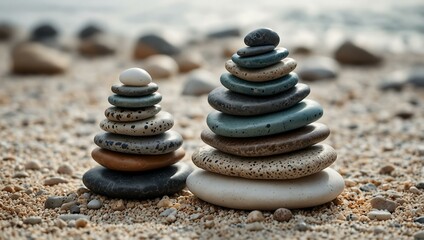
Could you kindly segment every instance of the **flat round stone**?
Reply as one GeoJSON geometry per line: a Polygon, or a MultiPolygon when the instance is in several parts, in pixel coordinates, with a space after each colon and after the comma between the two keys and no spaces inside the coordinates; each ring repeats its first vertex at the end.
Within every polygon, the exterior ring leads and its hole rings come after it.
{"type": "Polygon", "coordinates": [[[158,89],[158,85],[152,82],[148,84],[148,85],[140,87],[141,86],[135,87],[136,86],[118,85],[113,85],[111,88],[112,92],[113,92],[118,95],[124,96],[135,97],[143,96],[151,94],[157,91],[158,89]]]}
{"type": "Polygon", "coordinates": [[[264,54],[248,57],[242,57],[237,54],[234,54],[231,59],[236,64],[240,67],[249,68],[263,68],[276,64],[289,55],[289,51],[284,48],[280,48],[264,54]]]}
{"type": "Polygon", "coordinates": [[[169,113],[164,111],[162,111],[152,117],[140,121],[128,122],[116,122],[105,119],[100,122],[100,127],[105,131],[112,133],[133,136],[151,136],[160,134],[165,132],[172,128],[174,124],[174,120],[173,116],[169,113]]]}
{"type": "Polygon", "coordinates": [[[105,115],[107,119],[111,121],[122,122],[130,122],[137,121],[149,118],[154,116],[161,111],[161,106],[159,105],[155,105],[153,106],[135,109],[128,109],[115,107],[111,107],[105,110],[105,115]]]}
{"type": "Polygon", "coordinates": [[[305,126],[319,119],[323,114],[323,108],[315,101],[306,99],[297,104],[292,107],[279,112],[262,115],[245,117],[246,116],[235,116],[217,112],[213,112],[208,115],[206,120],[209,128],[216,134],[221,136],[246,138],[247,137],[251,137],[266,136],[289,131],[295,129],[305,126]]]}
{"type": "Polygon", "coordinates": [[[105,149],[96,148],[92,151],[91,155],[94,160],[102,166],[112,170],[123,171],[144,171],[156,169],[168,166],[173,164],[177,162],[183,158],[185,154],[184,148],[180,148],[177,150],[166,154],[158,155],[143,155],[131,154],[116,152],[105,149]]]}
{"type": "Polygon", "coordinates": [[[269,136],[250,138],[233,138],[220,136],[215,134],[209,130],[202,131],[201,138],[206,144],[223,152],[239,156],[250,157],[270,156],[294,151],[308,147],[325,140],[329,136],[330,132],[329,128],[325,125],[320,123],[312,123],[312,124],[287,132],[269,136]]]}
{"type": "Polygon", "coordinates": [[[175,151],[182,146],[183,142],[182,136],[178,133],[174,131],[170,130],[162,134],[157,135],[148,137],[135,137],[115,134],[109,133],[105,133],[97,134],[94,139],[94,143],[101,148],[102,148],[117,152],[133,154],[158,155],[169,153],[175,151]]]}
{"type": "Polygon", "coordinates": [[[260,55],[271,51],[275,49],[275,46],[273,45],[262,45],[264,46],[246,47],[242,48],[237,51],[237,54],[241,57],[246,57],[260,55]]]}
{"type": "Polygon", "coordinates": [[[250,116],[259,115],[276,112],[292,107],[309,95],[310,89],[308,85],[299,83],[294,87],[284,92],[275,95],[269,96],[258,97],[241,94],[228,90],[224,87],[219,87],[210,92],[208,96],[208,102],[213,108],[221,112],[232,115],[245,116],[250,116]]]}
{"type": "Polygon", "coordinates": [[[252,96],[268,96],[277,94],[287,90],[295,86],[298,82],[298,77],[296,73],[292,72],[289,74],[277,79],[265,82],[254,82],[246,81],[228,73],[223,73],[220,78],[221,84],[231,91],[252,96]]]}
{"type": "Polygon", "coordinates": [[[155,170],[139,172],[126,172],[110,170],[103,167],[96,167],[86,172],[83,176],[82,180],[85,186],[93,192],[102,195],[114,198],[135,199],[144,199],[160,197],[164,195],[171,195],[182,190],[185,186],[185,182],[188,175],[192,172],[192,168],[188,165],[184,163],[178,163],[173,165],[155,170]]]}
{"type": "Polygon", "coordinates": [[[129,97],[117,95],[112,95],[108,97],[108,100],[111,105],[113,105],[117,107],[132,108],[139,108],[152,106],[159,103],[162,99],[162,97],[160,93],[156,92],[152,94],[139,97],[129,97]]]}
{"type": "Polygon", "coordinates": [[[341,175],[331,168],[328,168],[320,172],[303,178],[288,180],[257,180],[226,176],[201,170],[194,171],[187,179],[186,183],[189,190],[199,198],[205,201],[219,206],[236,209],[253,210],[275,210],[279,208],[286,208],[293,209],[314,207],[334,200],[344,189],[344,181],[341,175]]]}
{"type": "Polygon", "coordinates": [[[253,46],[272,45],[277,46],[281,40],[276,32],[269,28],[260,28],[250,32],[246,35],[244,39],[244,43],[248,46],[253,46]]]}
{"type": "Polygon", "coordinates": [[[278,63],[268,67],[260,69],[249,69],[240,67],[231,60],[228,60],[225,65],[228,72],[237,77],[247,81],[258,82],[264,82],[277,79],[282,77],[288,74],[293,71],[297,67],[297,63],[294,59],[290,58],[286,58],[278,63]]]}
{"type": "Polygon", "coordinates": [[[330,166],[337,158],[337,153],[331,146],[323,144],[308,147],[301,150],[283,154],[265,157],[241,157],[222,152],[209,146],[202,147],[192,154],[192,162],[198,167],[210,172],[218,173],[222,175],[246,178],[251,179],[295,179],[311,175],[320,171],[330,166]]]}
{"type": "Polygon", "coordinates": [[[124,85],[133,86],[145,86],[152,82],[152,79],[149,73],[143,69],[139,68],[131,68],[124,71],[120,74],[119,79],[124,85]]]}

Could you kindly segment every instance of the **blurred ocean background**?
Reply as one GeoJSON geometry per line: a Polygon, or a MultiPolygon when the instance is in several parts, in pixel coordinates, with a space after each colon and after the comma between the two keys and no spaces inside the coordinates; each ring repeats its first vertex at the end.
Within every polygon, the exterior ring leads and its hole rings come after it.
{"type": "Polygon", "coordinates": [[[160,0],[156,1],[124,0],[117,1],[83,0],[64,1],[50,0],[0,0],[0,21],[9,22],[25,29],[31,28],[40,23],[49,22],[54,24],[60,29],[62,36],[74,36],[81,27],[88,23],[95,23],[104,27],[110,32],[124,36],[134,38],[145,32],[164,31],[177,33],[186,37],[201,36],[209,32],[232,27],[239,28],[245,31],[261,26],[271,27],[281,34],[283,42],[287,40],[293,42],[300,41],[304,44],[319,46],[323,45],[327,46],[338,42],[347,37],[363,42],[381,50],[391,52],[424,52],[424,0],[382,0],[372,1],[366,0],[346,1],[328,0],[310,1],[304,0],[288,1],[272,0],[264,1],[242,0],[187,1],[179,0],[160,0]],[[285,35],[290,37],[286,39],[285,35]]]}

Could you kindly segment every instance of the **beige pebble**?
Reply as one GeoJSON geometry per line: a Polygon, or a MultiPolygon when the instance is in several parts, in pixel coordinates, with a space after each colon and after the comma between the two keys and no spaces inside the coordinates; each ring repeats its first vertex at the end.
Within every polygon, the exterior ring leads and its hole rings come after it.
{"type": "Polygon", "coordinates": [[[72,175],[73,173],[73,168],[68,164],[64,164],[58,167],[60,168],[57,169],[57,173],[62,174],[68,175],[72,175]]]}
{"type": "Polygon", "coordinates": [[[11,177],[14,178],[25,178],[29,177],[29,174],[25,172],[17,172],[11,177]]]}
{"type": "Polygon", "coordinates": [[[377,196],[370,200],[370,201],[372,208],[380,210],[386,210],[393,213],[398,205],[397,203],[391,200],[385,199],[385,198],[381,196],[377,196]]]}
{"type": "Polygon", "coordinates": [[[409,188],[409,191],[412,193],[416,194],[420,194],[421,192],[419,189],[414,186],[413,186],[409,188]]]}
{"type": "Polygon", "coordinates": [[[33,216],[26,218],[23,222],[26,224],[32,224],[30,225],[37,224],[38,224],[42,222],[42,219],[40,217],[34,216],[33,216]]]}
{"type": "Polygon", "coordinates": [[[265,220],[265,219],[261,211],[253,210],[255,211],[253,211],[248,214],[246,222],[248,223],[257,222],[261,222],[265,220]]]}
{"type": "Polygon", "coordinates": [[[391,213],[387,211],[381,210],[373,210],[368,213],[368,218],[372,220],[387,220],[391,219],[391,213]]]}
{"type": "Polygon", "coordinates": [[[354,181],[349,179],[345,179],[345,186],[348,187],[352,187],[356,185],[357,183],[354,181]]]}
{"type": "Polygon", "coordinates": [[[56,185],[62,183],[68,183],[68,181],[67,180],[60,177],[53,177],[51,178],[45,179],[44,181],[44,185],[51,186],[56,185]]]}
{"type": "Polygon", "coordinates": [[[162,55],[158,54],[159,55],[154,55],[149,57],[145,59],[143,66],[146,71],[150,74],[153,79],[156,79],[169,78],[176,75],[178,73],[179,69],[177,62],[171,57],[166,55],[162,55]]]}
{"type": "Polygon", "coordinates": [[[67,226],[67,223],[63,220],[59,218],[58,218],[54,220],[55,226],[57,226],[59,228],[63,228],[67,226]]]}
{"type": "Polygon", "coordinates": [[[175,214],[170,214],[172,215],[168,215],[166,218],[166,220],[168,223],[172,223],[176,221],[176,217],[175,214]]]}
{"type": "Polygon", "coordinates": [[[167,208],[172,206],[172,203],[170,199],[168,198],[170,197],[165,196],[158,202],[157,207],[161,208],[159,207],[162,207],[167,208]]]}
{"type": "Polygon", "coordinates": [[[118,200],[111,205],[111,208],[116,211],[121,211],[125,209],[125,205],[123,200],[121,199],[119,200],[118,200]]]}
{"type": "Polygon", "coordinates": [[[40,170],[41,168],[41,166],[39,162],[35,160],[33,160],[28,162],[24,165],[24,166],[26,170],[40,170]]]}
{"type": "Polygon", "coordinates": [[[215,224],[213,220],[206,220],[204,224],[204,227],[207,228],[211,228],[215,226],[215,224]]]}
{"type": "Polygon", "coordinates": [[[276,210],[273,215],[273,219],[279,222],[285,222],[289,221],[292,217],[292,212],[288,209],[284,208],[280,208],[276,210]]]}

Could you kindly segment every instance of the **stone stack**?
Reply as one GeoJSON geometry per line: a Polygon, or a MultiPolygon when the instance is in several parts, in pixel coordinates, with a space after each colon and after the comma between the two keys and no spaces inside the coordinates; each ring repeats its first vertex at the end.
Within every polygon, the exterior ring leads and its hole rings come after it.
{"type": "Polygon", "coordinates": [[[163,195],[169,195],[179,191],[185,187],[185,181],[192,169],[186,164],[178,162],[186,155],[182,146],[183,140],[180,134],[171,130],[175,121],[170,113],[161,110],[160,102],[163,98],[157,91],[159,86],[152,82],[152,78],[144,69],[132,68],[121,73],[119,79],[123,85],[112,85],[112,90],[115,94],[108,98],[109,103],[114,106],[105,110],[106,118],[100,123],[100,127],[106,132],[95,135],[94,142],[99,148],[92,150],[92,158],[102,166],[94,168],[85,173],[83,177],[84,184],[93,192],[111,197],[122,198],[134,198],[141,199],[159,197],[163,195]]]}
{"type": "Polygon", "coordinates": [[[279,208],[302,208],[315,206],[334,200],[344,189],[344,179],[335,171],[328,168],[337,158],[336,152],[331,146],[319,143],[328,137],[330,132],[327,126],[316,122],[323,114],[323,108],[316,102],[305,98],[310,94],[310,88],[306,85],[298,82],[298,76],[293,71],[297,64],[295,60],[287,57],[290,53],[284,48],[277,48],[280,39],[277,33],[267,28],[260,28],[246,35],[244,42],[248,46],[237,51],[225,65],[229,73],[222,74],[220,79],[223,86],[215,89],[208,95],[208,102],[216,111],[207,115],[207,124],[210,129],[202,132],[202,140],[208,145],[196,151],[192,157],[193,163],[203,170],[197,170],[188,177],[187,186],[197,197],[211,203],[225,207],[241,209],[273,210],[279,208]]]}

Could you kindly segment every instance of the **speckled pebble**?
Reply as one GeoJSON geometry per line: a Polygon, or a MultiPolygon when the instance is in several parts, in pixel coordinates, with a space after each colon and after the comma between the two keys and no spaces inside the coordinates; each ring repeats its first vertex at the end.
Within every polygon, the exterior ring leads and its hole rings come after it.
{"type": "Polygon", "coordinates": [[[159,86],[155,83],[152,82],[148,84],[148,85],[140,87],[141,86],[136,86],[118,85],[114,85],[111,87],[111,91],[116,94],[122,96],[134,97],[138,97],[148,95],[153,93],[157,91],[159,86]]]}
{"type": "Polygon", "coordinates": [[[221,152],[211,147],[207,146],[201,148],[192,154],[192,160],[195,165],[205,170],[223,175],[239,177],[251,179],[294,179],[314,174],[328,167],[336,160],[337,156],[336,151],[329,145],[321,144],[323,145],[316,145],[294,152],[278,155],[270,156],[266,158],[259,157],[255,158],[239,157],[221,152]]]}
{"type": "Polygon", "coordinates": [[[276,210],[275,211],[273,215],[273,219],[279,222],[285,222],[289,221],[292,217],[293,216],[291,211],[288,209],[284,208],[280,208],[276,210]]]}
{"type": "Polygon", "coordinates": [[[154,136],[140,138],[140,137],[127,136],[109,133],[102,133],[95,136],[94,141],[97,146],[113,151],[125,153],[136,154],[156,155],[161,154],[165,154],[177,150],[183,144],[183,140],[181,135],[177,132],[171,130],[161,134],[154,136]]]}
{"type": "Polygon", "coordinates": [[[247,81],[258,82],[264,82],[277,79],[282,77],[288,74],[293,71],[297,67],[297,63],[294,59],[290,58],[286,58],[278,63],[271,66],[260,69],[249,69],[240,67],[231,60],[229,60],[225,63],[225,67],[227,71],[239,78],[247,81]]]}
{"type": "Polygon", "coordinates": [[[117,106],[115,107],[132,108],[140,108],[152,106],[161,102],[162,98],[161,94],[157,92],[151,94],[139,97],[129,97],[117,95],[112,95],[108,97],[108,102],[112,105],[117,106]]]}
{"type": "Polygon", "coordinates": [[[329,136],[330,132],[329,128],[323,124],[315,122],[306,126],[284,133],[261,137],[249,138],[237,138],[225,137],[214,134],[211,130],[203,130],[201,134],[201,139],[207,144],[223,152],[239,156],[254,157],[275,155],[294,151],[308,147],[324,140],[329,136]]]}
{"type": "Polygon", "coordinates": [[[152,117],[159,113],[161,110],[161,106],[159,105],[153,105],[153,106],[135,109],[129,109],[114,107],[107,108],[105,111],[105,115],[107,119],[111,121],[122,122],[130,122],[142,120],[152,117]]]}
{"type": "Polygon", "coordinates": [[[276,64],[289,55],[289,51],[287,49],[283,48],[279,48],[267,53],[259,55],[248,57],[242,57],[237,54],[234,54],[231,59],[236,64],[240,67],[252,69],[250,68],[263,68],[276,64]]]}
{"type": "Polygon", "coordinates": [[[145,86],[152,82],[152,79],[150,75],[146,70],[139,68],[129,68],[121,73],[119,76],[119,80],[125,85],[132,86],[145,86]]]}
{"type": "Polygon", "coordinates": [[[219,111],[227,114],[241,116],[250,116],[259,115],[281,111],[295,105],[296,104],[308,96],[310,92],[309,86],[300,83],[288,90],[278,94],[270,96],[256,97],[245,95],[230,91],[223,87],[219,87],[210,92],[208,96],[208,102],[210,106],[219,111]]]}
{"type": "Polygon", "coordinates": [[[102,207],[102,203],[101,201],[97,199],[95,199],[91,200],[89,203],[88,201],[87,208],[90,209],[100,209],[102,207]]]}
{"type": "Polygon", "coordinates": [[[323,114],[323,109],[318,103],[312,100],[305,99],[292,107],[279,112],[261,115],[245,117],[228,115],[217,111],[208,114],[206,121],[209,128],[217,135],[229,137],[250,137],[267,136],[292,130],[305,126],[321,118],[323,114]]]}
{"type": "Polygon", "coordinates": [[[174,120],[173,116],[169,113],[164,111],[162,111],[152,117],[140,121],[130,122],[114,122],[107,119],[104,120],[100,123],[100,127],[105,131],[112,133],[125,135],[130,136],[152,136],[160,134],[165,132],[172,128],[174,124],[174,120]]]}
{"type": "Polygon", "coordinates": [[[391,213],[387,211],[381,210],[373,210],[368,213],[368,218],[372,220],[386,220],[391,219],[391,213]]]}
{"type": "Polygon", "coordinates": [[[292,72],[287,75],[277,79],[269,81],[265,83],[257,82],[252,82],[246,81],[228,73],[223,73],[220,78],[220,81],[222,85],[231,91],[252,96],[268,96],[277,94],[285,91],[295,86],[298,82],[298,77],[296,73],[292,72]]]}
{"type": "Polygon", "coordinates": [[[386,210],[392,213],[393,212],[394,212],[398,205],[397,203],[391,200],[385,199],[385,198],[381,196],[376,196],[378,197],[375,197],[370,201],[372,208],[380,210],[386,210]]]}
{"type": "Polygon", "coordinates": [[[276,46],[280,43],[280,38],[276,32],[269,28],[259,28],[250,32],[246,35],[244,39],[244,43],[248,46],[256,46],[271,45],[276,46]]]}

